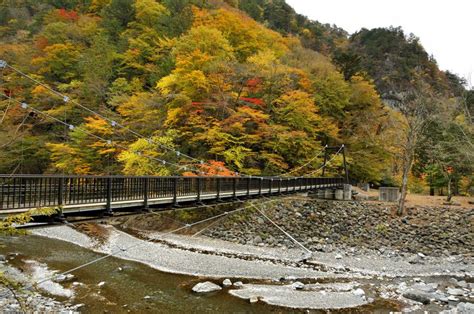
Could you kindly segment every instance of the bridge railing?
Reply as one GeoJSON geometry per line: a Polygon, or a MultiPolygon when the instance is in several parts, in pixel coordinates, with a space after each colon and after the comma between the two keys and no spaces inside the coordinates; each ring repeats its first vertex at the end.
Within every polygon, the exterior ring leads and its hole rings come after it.
{"type": "Polygon", "coordinates": [[[259,177],[160,177],[144,176],[140,177],[126,176],[74,176],[52,175],[0,175],[0,210],[51,207],[63,205],[74,205],[104,203],[108,206],[115,202],[121,202],[142,200],[146,205],[148,201],[155,199],[168,199],[172,202],[177,202],[179,198],[188,196],[193,197],[197,200],[204,198],[218,199],[224,197],[250,196],[277,193],[304,191],[312,189],[336,186],[343,184],[343,178],[303,178],[259,177]]]}

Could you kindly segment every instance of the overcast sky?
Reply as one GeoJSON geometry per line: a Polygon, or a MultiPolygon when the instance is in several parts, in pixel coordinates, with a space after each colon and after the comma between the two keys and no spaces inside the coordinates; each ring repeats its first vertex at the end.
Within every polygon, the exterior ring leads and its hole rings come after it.
{"type": "Polygon", "coordinates": [[[368,0],[285,0],[299,13],[305,15],[311,19],[326,23],[335,24],[351,33],[355,32],[364,27],[369,28],[395,26],[402,26],[406,34],[413,33],[418,37],[428,53],[434,56],[442,70],[448,70],[465,77],[471,76],[471,84],[474,80],[474,0],[400,0],[394,1],[368,0]]]}

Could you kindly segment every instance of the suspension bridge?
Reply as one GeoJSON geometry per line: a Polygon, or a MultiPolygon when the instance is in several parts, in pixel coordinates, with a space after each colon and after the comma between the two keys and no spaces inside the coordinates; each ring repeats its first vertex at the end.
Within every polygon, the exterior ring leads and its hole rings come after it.
{"type": "Polygon", "coordinates": [[[341,188],[344,182],[344,178],[322,178],[304,177],[300,178],[262,177],[255,178],[250,177],[147,177],[107,176],[59,176],[37,175],[0,175],[0,214],[8,214],[24,212],[33,208],[52,207],[61,208],[63,215],[81,215],[112,214],[115,210],[123,211],[146,210],[153,206],[176,206],[206,202],[228,200],[236,200],[243,198],[259,197],[311,191],[319,189],[332,189],[341,188]]]}
{"type": "Polygon", "coordinates": [[[296,172],[301,172],[318,158],[318,154],[304,164],[279,176],[265,177],[248,175],[236,172],[229,176],[206,176],[201,167],[205,162],[154,140],[76,101],[0,59],[0,69],[12,71],[36,85],[41,86],[65,103],[69,103],[105,121],[115,130],[119,130],[139,139],[144,139],[148,142],[156,145],[165,151],[170,151],[182,160],[187,160],[187,163],[172,161],[159,158],[144,151],[135,151],[111,138],[104,138],[66,120],[62,120],[54,116],[32,104],[17,99],[11,94],[2,91],[0,95],[9,101],[4,116],[12,105],[16,105],[28,114],[33,113],[64,126],[66,130],[80,130],[86,135],[98,140],[111,147],[115,147],[152,160],[164,166],[173,168],[174,172],[185,171],[192,171],[196,176],[178,176],[164,177],[142,176],[111,176],[33,175],[15,174],[16,170],[9,174],[0,175],[0,216],[24,212],[37,208],[59,208],[61,216],[76,215],[85,216],[110,215],[118,211],[132,212],[146,210],[153,207],[185,206],[189,204],[201,204],[205,202],[236,201],[245,197],[245,199],[327,189],[341,189],[343,184],[348,182],[348,177],[344,145],[335,147],[325,147],[323,164],[316,170],[308,171],[306,175],[297,177],[289,176],[296,172]],[[324,177],[326,167],[341,152],[343,156],[344,177],[324,177]],[[335,150],[335,155],[328,161],[328,154],[335,150]],[[323,177],[313,176],[321,169],[323,177]]]}
{"type": "MultiPolygon", "coordinates": [[[[63,222],[68,216],[91,217],[111,216],[115,213],[137,213],[180,207],[222,202],[241,203],[250,199],[263,199],[256,202],[252,202],[231,211],[227,211],[187,224],[163,234],[165,235],[208,222],[216,223],[222,218],[243,210],[252,208],[303,250],[307,256],[311,256],[312,252],[269,217],[257,204],[261,205],[277,202],[284,198],[270,198],[268,197],[307,192],[316,192],[320,195],[340,195],[349,182],[344,145],[331,147],[326,145],[324,149],[302,165],[276,176],[256,176],[235,172],[228,176],[207,176],[201,169],[206,162],[158,142],[94,110],[75,101],[0,59],[0,70],[10,69],[33,83],[46,89],[66,103],[70,103],[105,121],[115,130],[127,133],[138,139],[143,139],[180,158],[178,162],[159,158],[144,151],[135,151],[111,138],[104,138],[66,120],[60,119],[32,104],[17,99],[11,94],[3,91],[0,95],[9,101],[0,124],[10,108],[16,106],[25,111],[25,119],[32,113],[64,126],[65,130],[81,130],[84,134],[102,142],[111,147],[115,147],[149,159],[171,168],[175,173],[191,171],[195,176],[129,176],[55,175],[45,175],[17,174],[18,166],[9,174],[0,174],[0,219],[10,215],[22,213],[41,208],[55,208],[59,213],[46,219],[60,218],[63,222]],[[326,167],[341,153],[344,175],[336,177],[325,177],[326,167]],[[323,164],[315,170],[313,166],[324,152],[323,164]],[[315,176],[321,170],[322,177],[315,176]],[[331,151],[334,155],[329,158],[331,151]]],[[[59,275],[65,275],[141,245],[135,244],[128,247],[122,248],[61,273],[39,280],[36,284],[50,280],[59,275]]],[[[344,193],[343,199],[348,199],[352,195],[344,193]]],[[[208,225],[195,234],[206,229],[208,225]]],[[[45,217],[34,217],[40,220],[45,217]]]]}

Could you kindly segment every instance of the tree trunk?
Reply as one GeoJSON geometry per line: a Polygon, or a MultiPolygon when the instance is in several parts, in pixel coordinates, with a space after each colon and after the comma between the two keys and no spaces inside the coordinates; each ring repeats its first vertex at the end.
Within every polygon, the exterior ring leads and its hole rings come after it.
{"type": "Polygon", "coordinates": [[[447,202],[451,202],[452,197],[452,193],[451,184],[452,180],[450,176],[448,179],[447,192],[447,202]]]}
{"type": "Polygon", "coordinates": [[[404,150],[403,163],[402,185],[401,186],[400,196],[397,213],[398,215],[402,215],[405,207],[406,196],[408,191],[408,177],[412,166],[414,155],[416,138],[416,134],[411,129],[407,135],[407,140],[406,145],[404,150]]]}
{"type": "Polygon", "coordinates": [[[402,181],[400,197],[399,201],[397,215],[402,215],[404,210],[407,192],[408,192],[408,178],[411,167],[411,165],[413,158],[408,156],[407,155],[408,159],[404,162],[403,169],[402,181]]]}
{"type": "Polygon", "coordinates": [[[430,196],[434,196],[435,194],[435,190],[433,184],[433,176],[431,173],[429,176],[429,194],[430,196]]]}

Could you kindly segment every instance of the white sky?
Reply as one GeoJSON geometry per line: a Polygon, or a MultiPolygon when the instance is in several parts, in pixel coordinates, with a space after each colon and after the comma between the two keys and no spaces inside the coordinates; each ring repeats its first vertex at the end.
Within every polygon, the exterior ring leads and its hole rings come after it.
{"type": "Polygon", "coordinates": [[[322,23],[335,24],[349,32],[353,33],[364,27],[369,29],[378,27],[401,26],[406,34],[412,33],[419,38],[426,51],[434,56],[442,70],[447,70],[467,78],[474,74],[474,0],[398,0],[394,1],[382,0],[286,0],[297,12],[322,23]]]}

